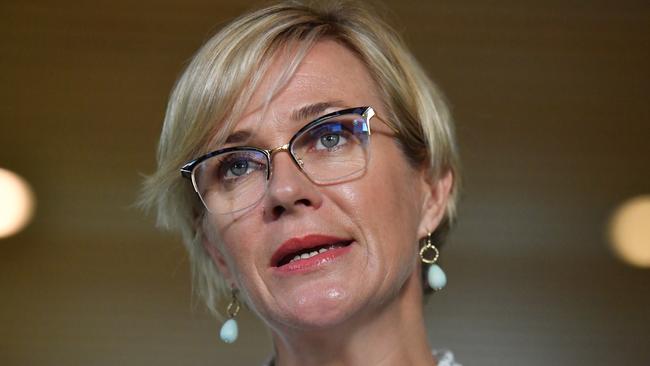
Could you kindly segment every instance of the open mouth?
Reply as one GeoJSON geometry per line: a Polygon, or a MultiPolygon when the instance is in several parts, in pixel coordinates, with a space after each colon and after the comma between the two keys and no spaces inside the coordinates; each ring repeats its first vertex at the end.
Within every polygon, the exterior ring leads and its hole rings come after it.
{"type": "Polygon", "coordinates": [[[354,240],[347,238],[343,238],[325,235],[316,235],[312,234],[302,237],[298,237],[292,238],[284,242],[275,252],[272,256],[270,263],[271,267],[282,267],[291,264],[295,265],[295,262],[303,261],[308,262],[307,260],[320,256],[327,256],[336,252],[341,248],[349,246],[354,240]]]}
{"type": "Polygon", "coordinates": [[[333,249],[345,247],[351,244],[353,242],[351,240],[347,240],[315,247],[302,249],[285,255],[277,262],[276,267],[281,267],[287,264],[302,260],[311,258],[328,251],[333,249]]]}

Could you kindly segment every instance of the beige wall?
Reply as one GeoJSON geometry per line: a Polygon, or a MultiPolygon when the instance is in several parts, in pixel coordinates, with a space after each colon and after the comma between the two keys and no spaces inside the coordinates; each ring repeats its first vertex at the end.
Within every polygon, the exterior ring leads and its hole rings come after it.
{"type": "MultiPolygon", "coordinates": [[[[420,59],[449,96],[457,120],[466,180],[460,223],[441,257],[450,281],[447,289],[427,301],[429,334],[433,345],[452,348],[465,365],[650,365],[650,270],[632,269],[613,257],[605,240],[605,226],[612,211],[623,199],[650,192],[650,7],[646,1],[434,1],[390,1],[387,6],[420,59]]],[[[257,365],[271,349],[262,326],[245,313],[239,342],[227,347],[218,341],[218,324],[191,302],[187,260],[177,237],[153,229],[151,219],[130,207],[137,193],[141,173],[152,172],[155,146],[168,92],[186,60],[219,24],[248,7],[224,1],[115,1],[3,1],[0,9],[0,166],[20,173],[32,183],[39,200],[37,215],[29,229],[0,243],[0,365],[257,365]]]]}

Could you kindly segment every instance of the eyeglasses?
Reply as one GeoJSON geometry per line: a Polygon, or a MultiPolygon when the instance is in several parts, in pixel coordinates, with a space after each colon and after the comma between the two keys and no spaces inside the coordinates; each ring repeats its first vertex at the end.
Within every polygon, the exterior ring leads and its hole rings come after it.
{"type": "Polygon", "coordinates": [[[376,115],[372,107],[358,107],[339,111],[322,116],[304,126],[290,139],[289,143],[272,149],[264,149],[246,146],[223,148],[204,155],[185,164],[181,169],[182,176],[191,180],[194,188],[207,210],[214,214],[227,214],[243,210],[252,206],[259,202],[265,194],[272,175],[272,158],[274,154],[283,151],[288,152],[296,165],[315,184],[333,184],[357,178],[362,175],[369,161],[370,120],[376,115]]]}

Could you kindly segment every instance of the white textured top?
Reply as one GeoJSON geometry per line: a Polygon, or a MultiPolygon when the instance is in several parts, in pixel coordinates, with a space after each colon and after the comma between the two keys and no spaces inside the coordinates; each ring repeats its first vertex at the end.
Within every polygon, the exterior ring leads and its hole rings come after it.
{"type": "Polygon", "coordinates": [[[462,366],[462,365],[456,362],[454,356],[452,352],[448,350],[433,350],[432,352],[434,356],[438,361],[438,362],[437,366],[462,366]]]}
{"type": "MultiPolygon", "coordinates": [[[[433,350],[432,353],[437,360],[438,361],[437,366],[462,366],[462,364],[457,363],[452,352],[448,350],[433,350]]],[[[274,358],[272,357],[261,366],[274,366],[274,358]]]]}

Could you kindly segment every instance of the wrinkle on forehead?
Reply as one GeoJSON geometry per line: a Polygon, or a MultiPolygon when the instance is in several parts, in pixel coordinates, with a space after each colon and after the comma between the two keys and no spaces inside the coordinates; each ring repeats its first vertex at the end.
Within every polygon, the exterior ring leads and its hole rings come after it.
{"type": "Polygon", "coordinates": [[[314,44],[316,40],[308,40],[294,41],[290,40],[270,52],[268,57],[260,64],[249,85],[244,86],[238,97],[240,101],[235,102],[229,115],[214,120],[209,139],[203,150],[207,152],[223,144],[228,136],[244,118],[262,110],[262,116],[275,96],[280,93],[290,82],[302,61],[314,44]],[[277,75],[275,78],[271,77],[277,75]]]}
{"type": "Polygon", "coordinates": [[[234,132],[230,134],[226,141],[227,144],[233,144],[233,146],[249,145],[270,149],[281,145],[288,142],[289,140],[300,128],[323,115],[342,109],[352,107],[339,100],[331,100],[313,103],[308,103],[303,106],[298,105],[292,110],[288,118],[286,113],[281,113],[274,110],[258,119],[252,118],[253,122],[247,122],[247,124],[253,124],[255,131],[244,128],[236,128],[234,132]],[[270,143],[256,143],[267,134],[255,133],[262,129],[274,131],[279,136],[278,140],[270,143]]]}
{"type": "Polygon", "coordinates": [[[249,102],[238,119],[231,124],[227,132],[222,131],[222,137],[219,142],[223,144],[228,136],[239,131],[248,131],[245,135],[250,136],[246,144],[267,148],[286,143],[291,136],[305,123],[310,122],[308,117],[299,122],[293,121],[292,114],[297,110],[307,105],[336,101],[340,109],[347,107],[356,107],[350,100],[341,101],[342,97],[351,94],[346,90],[339,90],[343,87],[371,86],[368,91],[375,97],[378,93],[375,83],[366,66],[358,56],[345,45],[333,40],[321,40],[310,46],[305,54],[296,62],[296,51],[292,49],[282,49],[277,52],[252,94],[249,102]],[[339,67],[341,59],[347,64],[345,68],[339,67]],[[288,68],[287,63],[295,62],[294,69],[288,68]]]}
{"type": "Polygon", "coordinates": [[[330,89],[331,79],[333,78],[322,74],[317,74],[298,71],[289,77],[284,85],[276,90],[271,89],[268,79],[274,72],[274,67],[272,66],[267,74],[268,78],[263,82],[253,95],[249,107],[240,119],[235,125],[233,130],[244,129],[254,131],[263,124],[270,124],[273,129],[282,128],[281,123],[293,120],[292,113],[307,104],[328,103],[328,100],[314,100],[307,102],[296,103],[295,108],[286,109],[282,111],[276,108],[272,108],[272,103],[287,96],[287,94],[299,96],[307,95],[315,89],[325,90],[330,89]],[[268,100],[265,97],[271,96],[268,100]]]}

